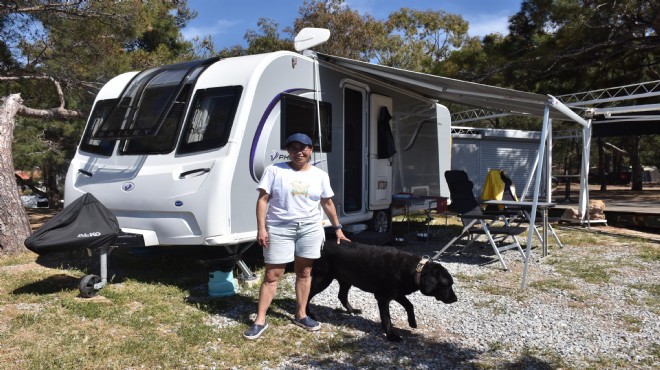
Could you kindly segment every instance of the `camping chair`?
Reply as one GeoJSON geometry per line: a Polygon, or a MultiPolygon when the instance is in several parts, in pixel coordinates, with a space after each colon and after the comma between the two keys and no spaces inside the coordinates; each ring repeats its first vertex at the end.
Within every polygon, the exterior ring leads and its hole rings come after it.
{"type": "Polygon", "coordinates": [[[483,211],[472,193],[473,185],[465,171],[451,170],[445,172],[445,178],[449,188],[451,200],[451,207],[458,215],[462,222],[463,226],[461,233],[446,244],[441,250],[437,251],[433,258],[438,258],[442,253],[459,240],[467,237],[471,240],[462,248],[464,249],[468,247],[482,235],[486,236],[496,255],[501,263],[504,270],[509,270],[501,255],[500,252],[515,248],[520,252],[524,260],[525,256],[523,250],[516,236],[526,231],[526,228],[520,227],[514,227],[510,225],[505,221],[502,226],[494,226],[493,223],[502,218],[503,213],[498,211],[488,212],[483,211]],[[502,245],[509,237],[513,239],[513,243],[502,245]],[[495,241],[494,236],[500,236],[498,242],[495,241]]]}
{"type": "MultiPolygon", "coordinates": [[[[482,201],[489,200],[502,200],[519,201],[516,192],[515,186],[512,181],[503,170],[495,169],[489,171],[482,193],[482,201]]],[[[508,205],[502,215],[505,222],[519,226],[524,223],[529,223],[530,216],[528,211],[522,208],[516,208],[508,205]]],[[[536,221],[533,230],[540,242],[543,243],[543,238],[537,227],[538,224],[542,224],[542,216],[537,213],[536,221]]],[[[548,228],[551,234],[559,246],[563,246],[556,234],[554,228],[548,223],[548,228]]],[[[487,212],[493,212],[497,206],[491,205],[485,208],[487,212]]],[[[499,211],[504,211],[500,207],[499,211]]]]}

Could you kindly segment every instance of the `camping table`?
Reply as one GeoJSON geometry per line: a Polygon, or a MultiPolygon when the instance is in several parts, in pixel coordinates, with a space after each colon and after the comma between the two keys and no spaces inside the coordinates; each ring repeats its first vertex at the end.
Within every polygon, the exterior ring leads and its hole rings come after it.
{"type": "Polygon", "coordinates": [[[410,224],[411,220],[410,215],[412,209],[417,208],[413,206],[417,206],[420,207],[416,210],[422,210],[425,212],[426,216],[427,231],[425,237],[427,244],[429,239],[430,229],[430,222],[429,220],[431,211],[439,206],[438,205],[439,199],[445,199],[445,205],[446,203],[446,198],[438,197],[418,196],[403,194],[397,194],[392,196],[392,200],[391,207],[403,207],[404,209],[403,217],[407,224],[406,243],[408,238],[410,237],[410,224]]]}
{"type": "MultiPolygon", "coordinates": [[[[544,202],[537,202],[537,209],[541,210],[543,221],[542,254],[543,258],[548,255],[548,244],[547,240],[549,227],[548,218],[548,209],[555,207],[556,203],[544,202]]],[[[502,205],[516,209],[522,209],[526,214],[528,220],[532,220],[529,213],[532,209],[534,203],[529,201],[519,201],[497,200],[484,201],[484,204],[493,205],[502,205]]],[[[554,237],[558,241],[560,246],[562,245],[553,230],[554,237]]]]}

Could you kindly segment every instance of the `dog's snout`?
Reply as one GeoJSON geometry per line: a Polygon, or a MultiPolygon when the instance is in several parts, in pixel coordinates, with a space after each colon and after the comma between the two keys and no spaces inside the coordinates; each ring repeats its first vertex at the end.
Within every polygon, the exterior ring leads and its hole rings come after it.
{"type": "Polygon", "coordinates": [[[458,301],[456,294],[452,291],[448,291],[450,292],[444,292],[444,293],[437,296],[436,295],[436,300],[439,300],[446,304],[449,304],[454,303],[458,301]]]}

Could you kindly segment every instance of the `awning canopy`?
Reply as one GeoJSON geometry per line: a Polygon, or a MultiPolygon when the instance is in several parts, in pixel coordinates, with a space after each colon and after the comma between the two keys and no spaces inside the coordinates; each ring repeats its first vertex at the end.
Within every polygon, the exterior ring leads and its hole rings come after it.
{"type": "MultiPolygon", "coordinates": [[[[549,97],[545,95],[520,91],[437,76],[390,67],[324,54],[318,54],[318,59],[381,81],[415,93],[422,96],[432,99],[487,109],[498,110],[518,115],[528,115],[538,117],[543,116],[549,97]]],[[[566,116],[553,110],[550,117],[554,119],[567,120],[566,116]]]]}

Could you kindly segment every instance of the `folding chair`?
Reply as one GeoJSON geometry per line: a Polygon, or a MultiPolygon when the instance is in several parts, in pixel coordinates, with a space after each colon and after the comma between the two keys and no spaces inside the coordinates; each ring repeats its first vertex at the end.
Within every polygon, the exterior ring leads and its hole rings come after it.
{"type": "Polygon", "coordinates": [[[470,239],[463,249],[467,248],[482,235],[486,236],[489,242],[502,265],[504,270],[509,270],[500,252],[515,248],[520,252],[524,259],[525,255],[516,236],[526,231],[525,227],[513,227],[505,221],[502,226],[493,226],[494,222],[502,218],[505,213],[495,211],[484,213],[473,194],[473,184],[464,171],[452,170],[444,172],[450,193],[452,210],[458,213],[463,225],[461,233],[446,244],[441,250],[437,251],[433,258],[437,258],[456,242],[464,238],[470,239]],[[503,244],[509,237],[514,240],[511,244],[503,244]],[[494,236],[500,236],[499,241],[495,241],[494,236]]]}

